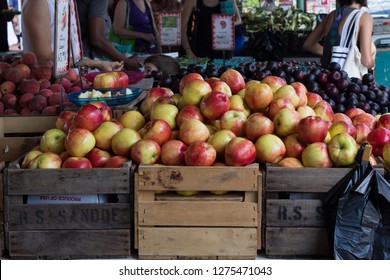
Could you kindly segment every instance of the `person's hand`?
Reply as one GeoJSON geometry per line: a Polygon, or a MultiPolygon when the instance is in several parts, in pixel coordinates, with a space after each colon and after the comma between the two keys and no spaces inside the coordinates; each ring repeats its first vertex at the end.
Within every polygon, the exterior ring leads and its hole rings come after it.
{"type": "Polygon", "coordinates": [[[130,57],[124,61],[124,66],[126,70],[129,70],[136,71],[140,70],[141,65],[139,61],[138,60],[138,55],[133,55],[135,56],[130,57]]]}
{"type": "Polygon", "coordinates": [[[187,49],[186,51],[186,55],[190,58],[194,60],[197,60],[197,56],[193,53],[191,49],[187,49]]]}
{"type": "Polygon", "coordinates": [[[150,33],[144,33],[143,39],[151,43],[155,43],[156,40],[154,35],[150,33]]]}
{"type": "Polygon", "coordinates": [[[124,64],[123,62],[111,61],[98,61],[96,64],[96,68],[100,71],[119,71],[123,69],[124,64]]]}

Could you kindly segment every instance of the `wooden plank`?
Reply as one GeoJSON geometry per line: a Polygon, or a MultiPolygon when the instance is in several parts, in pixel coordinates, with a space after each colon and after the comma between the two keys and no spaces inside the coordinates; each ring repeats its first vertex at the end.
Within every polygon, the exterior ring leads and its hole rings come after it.
{"type": "Polygon", "coordinates": [[[352,169],[350,168],[293,168],[277,167],[268,165],[266,169],[265,182],[265,192],[287,192],[308,193],[312,192],[319,193],[325,193],[332,187],[352,169]]]}
{"type": "Polygon", "coordinates": [[[257,191],[259,183],[261,179],[261,175],[258,164],[254,164],[243,167],[230,167],[224,166],[202,167],[174,166],[166,166],[144,165],[139,166],[138,171],[138,178],[139,190],[163,190],[167,191],[184,190],[197,190],[201,191],[218,190],[235,191],[233,190],[248,191],[257,191]]]}
{"type": "Polygon", "coordinates": [[[271,256],[320,256],[329,255],[327,232],[325,228],[298,228],[276,227],[266,227],[265,232],[266,243],[265,250],[266,255],[271,256]]]}
{"type": "Polygon", "coordinates": [[[265,223],[267,227],[273,226],[290,227],[321,227],[325,226],[324,213],[323,204],[321,200],[317,199],[306,199],[308,200],[300,199],[293,200],[281,199],[266,199],[266,210],[265,223]]]}
{"type": "Polygon", "coordinates": [[[32,134],[43,133],[47,130],[55,127],[55,123],[58,117],[59,116],[48,116],[39,115],[35,116],[14,116],[0,117],[0,137],[4,137],[5,134],[32,134]]]}
{"type": "MultiPolygon", "coordinates": [[[[155,196],[155,200],[158,201],[244,201],[244,193],[242,192],[233,192],[231,191],[225,194],[218,195],[212,194],[213,193],[207,191],[203,191],[195,195],[187,196],[180,195],[178,194],[174,191],[168,191],[168,192],[161,194],[156,194],[155,196]]],[[[140,191],[143,192],[148,192],[146,191],[140,191]]]]}
{"type": "Polygon", "coordinates": [[[52,231],[9,231],[9,253],[11,258],[20,257],[32,258],[42,256],[49,257],[80,256],[97,256],[101,255],[108,256],[130,256],[131,249],[130,242],[130,229],[127,230],[122,229],[118,230],[88,230],[60,231],[56,230],[52,231]]]}
{"type": "Polygon", "coordinates": [[[231,226],[242,227],[257,227],[258,223],[257,218],[257,203],[231,202],[226,202],[220,201],[216,202],[184,201],[157,201],[155,202],[139,202],[139,207],[138,218],[139,226],[211,226],[223,226],[227,227],[231,226]]]}
{"type": "Polygon", "coordinates": [[[138,253],[141,259],[148,259],[148,257],[165,256],[190,256],[195,257],[206,256],[211,257],[215,256],[221,258],[231,256],[239,256],[251,259],[255,259],[257,254],[257,232],[256,228],[184,228],[177,227],[161,228],[153,228],[139,227],[139,246],[138,253]]]}
{"type": "Polygon", "coordinates": [[[40,143],[40,137],[6,137],[0,138],[0,161],[9,162],[14,161],[21,157],[40,143]]]}
{"type": "Polygon", "coordinates": [[[130,183],[130,174],[128,166],[120,168],[115,168],[71,169],[25,169],[7,168],[6,173],[7,189],[8,195],[18,195],[25,194],[32,195],[55,194],[98,194],[129,193],[130,183]]]}
{"type": "Polygon", "coordinates": [[[9,211],[9,231],[47,230],[52,229],[70,230],[77,229],[88,229],[92,230],[97,229],[128,229],[131,227],[130,222],[130,204],[114,203],[110,204],[39,204],[11,205],[9,211]]]}

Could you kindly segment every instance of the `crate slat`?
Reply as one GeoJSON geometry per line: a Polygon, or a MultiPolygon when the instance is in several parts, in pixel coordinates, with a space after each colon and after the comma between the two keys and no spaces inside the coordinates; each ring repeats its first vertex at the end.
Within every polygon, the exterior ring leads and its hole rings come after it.
{"type": "Polygon", "coordinates": [[[14,161],[19,158],[38,145],[39,145],[41,137],[38,136],[34,137],[4,137],[0,138],[0,161],[9,162],[14,161]]]}
{"type": "Polygon", "coordinates": [[[45,258],[74,258],[74,256],[130,256],[130,230],[76,230],[70,231],[66,230],[46,231],[9,231],[9,242],[10,258],[16,258],[20,257],[29,258],[38,258],[43,256],[45,258]],[[39,256],[36,252],[40,252],[39,256]]]}
{"type": "Polygon", "coordinates": [[[139,190],[197,190],[201,191],[216,190],[220,190],[235,191],[239,185],[241,191],[256,191],[259,181],[259,170],[250,165],[245,167],[228,167],[224,166],[202,167],[196,167],[196,172],[194,172],[194,168],[184,168],[172,166],[144,166],[140,165],[138,169],[138,184],[139,190]]]}
{"type": "Polygon", "coordinates": [[[152,242],[140,242],[139,252],[140,258],[146,258],[160,256],[175,256],[202,257],[215,257],[222,258],[232,256],[239,256],[247,258],[255,258],[257,254],[257,232],[256,228],[185,228],[178,227],[160,228],[154,228],[140,227],[139,232],[139,237],[152,242]]]}
{"type": "Polygon", "coordinates": [[[75,168],[69,169],[28,169],[6,168],[6,175],[8,195],[21,195],[28,194],[32,195],[55,194],[88,194],[95,193],[99,194],[122,193],[128,193],[130,186],[130,173],[128,168],[105,168],[79,169],[75,168]]]}
{"type": "Polygon", "coordinates": [[[58,116],[42,116],[37,115],[35,116],[14,116],[0,117],[0,137],[4,137],[4,135],[9,134],[42,134],[49,129],[55,127],[56,119],[57,121],[58,116]]]}
{"type": "Polygon", "coordinates": [[[328,242],[326,228],[300,228],[278,227],[267,227],[265,232],[266,238],[266,255],[275,257],[279,256],[283,257],[288,256],[329,256],[328,242]]]}
{"type": "Polygon", "coordinates": [[[101,205],[97,204],[35,204],[11,205],[9,213],[9,225],[14,231],[23,230],[50,230],[48,229],[61,230],[88,229],[126,229],[130,228],[130,205],[125,203],[106,203],[101,205]]]}
{"type": "Polygon", "coordinates": [[[266,212],[267,214],[265,220],[267,227],[279,226],[284,227],[321,227],[325,226],[324,214],[323,205],[322,201],[318,199],[306,199],[308,200],[300,199],[289,200],[285,199],[267,199],[266,204],[266,212]]]}
{"type": "Polygon", "coordinates": [[[227,202],[218,201],[214,202],[199,202],[193,201],[189,202],[185,201],[173,201],[163,202],[158,201],[154,202],[139,202],[139,226],[146,226],[150,225],[161,226],[208,226],[212,227],[217,226],[256,227],[258,223],[257,216],[257,203],[227,202]]]}

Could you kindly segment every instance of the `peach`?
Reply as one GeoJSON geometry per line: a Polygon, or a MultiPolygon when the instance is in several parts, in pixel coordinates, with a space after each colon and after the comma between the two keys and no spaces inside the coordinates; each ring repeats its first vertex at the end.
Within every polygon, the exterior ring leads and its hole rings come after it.
{"type": "Polygon", "coordinates": [[[20,62],[24,64],[25,64],[31,68],[32,67],[37,65],[37,58],[35,54],[36,53],[30,52],[23,52],[20,58],[20,62]]]}
{"type": "Polygon", "coordinates": [[[63,86],[62,88],[60,84],[59,84],[53,84],[48,88],[54,92],[65,92],[65,90],[63,86]]]}
{"type": "Polygon", "coordinates": [[[31,113],[31,111],[29,107],[25,107],[20,111],[20,115],[30,115],[31,113]]]}
{"type": "Polygon", "coordinates": [[[37,93],[41,95],[43,95],[48,101],[49,99],[49,98],[53,93],[53,91],[49,89],[42,89],[37,93]]]}
{"type": "Polygon", "coordinates": [[[51,105],[50,105],[46,107],[42,110],[41,114],[44,115],[57,115],[58,111],[57,113],[57,106],[51,105]]]}
{"type": "Polygon", "coordinates": [[[17,97],[13,94],[7,94],[3,96],[2,101],[6,109],[14,109],[16,105],[17,101],[17,97]]]}
{"type": "Polygon", "coordinates": [[[75,83],[78,79],[79,81],[79,76],[75,69],[70,68],[72,69],[69,70],[68,77],[69,81],[73,83],[75,83]]]}
{"type": "Polygon", "coordinates": [[[4,77],[4,74],[7,69],[11,67],[11,65],[9,63],[5,62],[0,62],[0,77],[4,77]]]}
{"type": "Polygon", "coordinates": [[[22,80],[23,76],[22,72],[17,68],[13,67],[10,67],[5,71],[4,76],[5,79],[12,82],[16,84],[21,80],[22,80]]]}
{"type": "Polygon", "coordinates": [[[4,109],[4,105],[2,101],[0,101],[0,113],[3,113],[5,108],[4,109]]]}
{"type": "MultiPolygon", "coordinates": [[[[69,92],[69,90],[72,86],[72,84],[69,79],[65,78],[62,78],[62,87],[64,88],[65,92],[69,92]]],[[[61,81],[60,79],[56,79],[54,83],[55,84],[61,85],[61,81]]]]}
{"type": "Polygon", "coordinates": [[[49,106],[50,105],[60,105],[61,101],[61,96],[59,92],[53,92],[52,96],[51,94],[48,101],[49,106]]]}
{"type": "Polygon", "coordinates": [[[41,79],[39,80],[40,88],[41,89],[48,89],[51,85],[50,81],[46,79],[41,79]]]}
{"type": "Polygon", "coordinates": [[[10,81],[7,81],[3,82],[0,86],[0,93],[5,94],[3,95],[8,94],[14,94],[15,92],[16,87],[15,83],[14,83],[10,81]]]}
{"type": "Polygon", "coordinates": [[[45,79],[50,80],[52,78],[53,70],[51,67],[45,66],[41,66],[34,68],[32,72],[33,72],[37,80],[38,79],[45,79]]]}
{"type": "Polygon", "coordinates": [[[72,86],[69,90],[68,94],[69,93],[81,91],[81,88],[77,86],[72,86]]]}
{"type": "Polygon", "coordinates": [[[48,104],[47,100],[44,96],[40,95],[35,95],[29,102],[29,108],[33,111],[41,112],[48,104]]]}
{"type": "Polygon", "coordinates": [[[34,96],[34,94],[30,93],[26,93],[24,94],[20,97],[18,101],[21,108],[24,108],[29,107],[29,103],[30,101],[34,96]]]}
{"type": "Polygon", "coordinates": [[[38,93],[40,89],[40,85],[38,81],[34,79],[23,79],[19,87],[19,91],[23,94],[28,93],[36,94],[38,93]]]}
{"type": "Polygon", "coordinates": [[[3,111],[3,115],[18,115],[17,111],[14,109],[8,108],[10,109],[6,109],[3,111]]]}
{"type": "Polygon", "coordinates": [[[25,64],[21,63],[14,66],[14,67],[19,69],[22,72],[23,78],[27,79],[27,77],[28,79],[31,73],[31,69],[25,64]]]}

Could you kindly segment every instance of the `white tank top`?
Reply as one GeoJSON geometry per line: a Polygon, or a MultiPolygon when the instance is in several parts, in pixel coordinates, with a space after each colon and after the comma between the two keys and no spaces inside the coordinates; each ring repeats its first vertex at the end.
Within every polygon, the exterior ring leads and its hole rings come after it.
{"type": "MultiPolygon", "coordinates": [[[[29,0],[22,0],[22,39],[23,51],[28,52],[32,51],[32,47],[30,37],[29,35],[23,19],[23,11],[25,7],[25,6],[29,0]]],[[[52,50],[54,50],[54,39],[53,41],[54,35],[55,15],[55,0],[47,0],[49,10],[50,18],[50,24],[51,36],[52,40],[51,45],[52,50]]]]}

